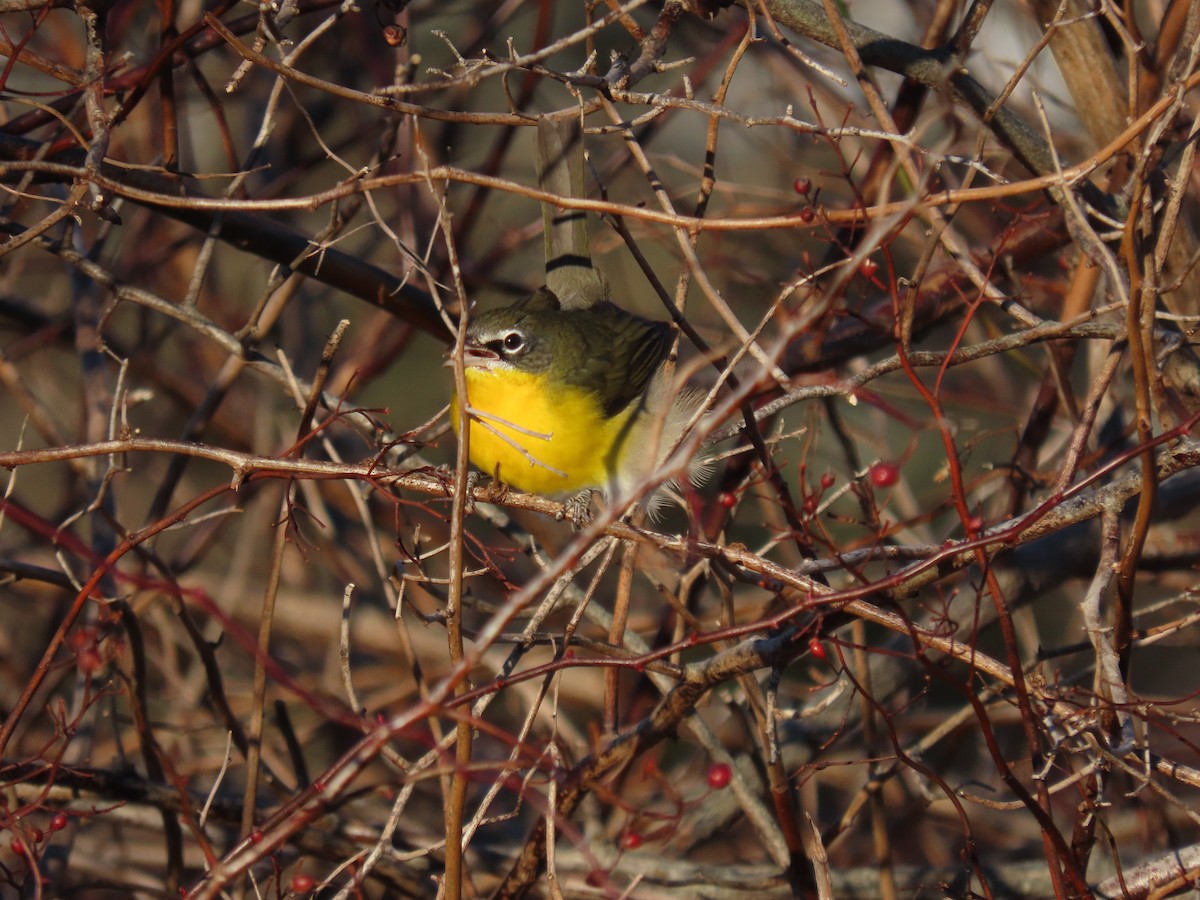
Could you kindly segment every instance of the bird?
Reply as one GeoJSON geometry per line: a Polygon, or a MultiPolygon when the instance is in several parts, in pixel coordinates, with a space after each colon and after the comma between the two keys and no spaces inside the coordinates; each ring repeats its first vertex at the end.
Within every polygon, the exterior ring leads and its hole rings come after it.
{"type": "MultiPolygon", "coordinates": [[[[585,219],[581,211],[562,211],[544,202],[547,284],[516,303],[472,315],[464,338],[463,367],[469,425],[469,455],[472,465],[512,488],[549,497],[570,497],[575,509],[584,509],[592,491],[601,491],[613,504],[631,500],[643,478],[662,462],[702,404],[703,394],[687,388],[676,390],[672,367],[664,366],[674,344],[674,326],[629,312],[612,301],[608,285],[592,265],[585,219]]],[[[582,193],[582,157],[578,122],[557,125],[544,119],[538,125],[539,180],[547,194],[578,196],[582,193]]],[[[457,435],[460,427],[458,395],[452,397],[450,419],[457,435]]],[[[653,513],[664,495],[653,491],[643,504],[653,513]]]]}
{"type": "MultiPolygon", "coordinates": [[[[558,297],[545,287],[517,304],[480,313],[469,324],[464,350],[464,374],[470,423],[469,453],[472,464],[512,488],[552,497],[599,490],[613,501],[629,500],[641,479],[658,464],[680,436],[700,403],[694,390],[675,391],[672,377],[662,368],[674,340],[671,326],[635,315],[607,300],[578,309],[564,309],[558,297]]],[[[459,428],[457,396],[452,402],[451,422],[459,428]]]]}

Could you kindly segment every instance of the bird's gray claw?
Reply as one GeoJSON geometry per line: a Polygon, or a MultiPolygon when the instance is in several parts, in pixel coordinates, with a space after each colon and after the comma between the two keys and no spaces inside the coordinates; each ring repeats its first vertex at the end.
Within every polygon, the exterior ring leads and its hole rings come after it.
{"type": "Polygon", "coordinates": [[[590,504],[592,491],[587,489],[564,502],[563,507],[556,515],[556,519],[561,520],[569,517],[575,530],[579,530],[587,526],[591,520],[590,504]]]}
{"type": "Polygon", "coordinates": [[[481,480],[483,474],[475,470],[469,470],[467,474],[465,489],[467,493],[465,513],[469,514],[474,511],[475,503],[475,491],[481,480]]]}
{"type": "Polygon", "coordinates": [[[464,512],[469,515],[474,511],[475,503],[475,490],[479,483],[480,479],[480,473],[474,470],[468,470],[463,486],[465,501],[464,512]]]}

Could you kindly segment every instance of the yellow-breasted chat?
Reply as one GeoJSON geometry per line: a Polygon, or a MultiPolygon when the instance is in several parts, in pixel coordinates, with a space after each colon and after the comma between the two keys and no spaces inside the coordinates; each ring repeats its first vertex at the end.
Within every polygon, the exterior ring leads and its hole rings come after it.
{"type": "MultiPolygon", "coordinates": [[[[594,488],[616,502],[630,499],[637,484],[663,460],[701,403],[696,391],[676,391],[672,373],[663,367],[674,340],[674,327],[626,311],[610,301],[607,285],[592,266],[585,216],[579,211],[562,211],[544,202],[547,285],[517,304],[472,315],[465,335],[463,365],[469,424],[469,455],[472,465],[518,490],[553,496],[576,495],[594,488]]],[[[578,124],[540,121],[537,136],[538,179],[547,194],[578,197],[583,191],[583,156],[578,124]]],[[[457,434],[460,427],[459,397],[452,398],[451,421],[457,434]]]]}
{"type": "MultiPolygon", "coordinates": [[[[671,326],[634,315],[605,300],[581,309],[564,309],[553,292],[543,289],[515,305],[485,312],[472,319],[465,340],[464,371],[470,422],[470,461],[479,469],[520,490],[547,495],[575,494],[588,489],[600,489],[613,499],[627,499],[637,482],[661,460],[687,423],[698,402],[692,392],[674,393],[672,380],[662,369],[673,339],[671,326]]],[[[451,422],[459,428],[457,397],[451,407],[451,422]]]]}

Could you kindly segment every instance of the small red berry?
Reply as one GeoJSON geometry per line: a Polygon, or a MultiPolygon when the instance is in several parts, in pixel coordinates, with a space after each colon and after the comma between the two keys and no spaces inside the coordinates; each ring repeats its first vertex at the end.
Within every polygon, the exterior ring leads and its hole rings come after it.
{"type": "Polygon", "coordinates": [[[620,847],[624,850],[634,850],[640,847],[643,842],[643,838],[640,833],[633,831],[626,831],[621,835],[620,842],[620,847]]]}
{"type": "Polygon", "coordinates": [[[807,205],[800,209],[798,214],[801,221],[807,224],[812,222],[815,218],[815,214],[811,207],[807,205]]]}
{"type": "Polygon", "coordinates": [[[32,836],[34,843],[39,843],[43,841],[45,836],[43,831],[39,828],[35,827],[32,830],[32,836]]]}
{"type": "Polygon", "coordinates": [[[806,177],[799,177],[795,179],[793,187],[796,193],[798,194],[807,196],[810,192],[812,187],[812,182],[810,178],[806,177]]]}
{"type": "Polygon", "coordinates": [[[261,829],[254,829],[250,834],[249,838],[252,843],[259,843],[264,839],[264,835],[261,829]]]}
{"type": "Polygon", "coordinates": [[[60,831],[67,827],[69,820],[67,815],[63,812],[58,812],[53,816],[49,825],[50,831],[55,832],[60,831]]]}
{"type": "Polygon", "coordinates": [[[724,509],[731,509],[737,504],[737,496],[733,492],[723,491],[718,495],[718,502],[724,509]]]}
{"type": "Polygon", "coordinates": [[[870,481],[876,487],[882,488],[889,487],[895,484],[899,476],[899,465],[893,462],[877,462],[870,467],[869,474],[870,481]]]}
{"type": "Polygon", "coordinates": [[[821,476],[820,483],[823,490],[829,490],[836,483],[836,479],[833,473],[826,472],[821,476]]]}
{"type": "Polygon", "coordinates": [[[714,763],[709,768],[707,774],[707,782],[710,788],[715,790],[719,790],[728,786],[732,778],[732,771],[730,766],[725,763],[714,763]]]}
{"type": "Polygon", "coordinates": [[[101,655],[95,647],[91,647],[80,651],[77,655],[77,664],[81,672],[88,675],[96,673],[103,667],[104,663],[101,655]]]}
{"type": "Polygon", "coordinates": [[[824,661],[828,658],[828,654],[823,644],[820,639],[814,636],[810,640],[808,646],[809,652],[816,658],[824,661]]]}
{"type": "Polygon", "coordinates": [[[78,652],[87,646],[95,643],[96,639],[96,628],[89,626],[83,626],[70,631],[64,640],[68,648],[75,652],[78,652]]]}
{"type": "Polygon", "coordinates": [[[862,261],[859,271],[865,278],[870,278],[874,276],[878,269],[878,265],[873,259],[867,258],[862,261]]]}
{"type": "Polygon", "coordinates": [[[311,875],[303,874],[294,874],[291,880],[291,891],[300,894],[306,894],[311,892],[315,886],[315,880],[311,875]]]}
{"type": "Polygon", "coordinates": [[[10,848],[13,853],[19,856],[25,855],[26,849],[24,842],[19,838],[13,838],[10,844],[10,848]]]}

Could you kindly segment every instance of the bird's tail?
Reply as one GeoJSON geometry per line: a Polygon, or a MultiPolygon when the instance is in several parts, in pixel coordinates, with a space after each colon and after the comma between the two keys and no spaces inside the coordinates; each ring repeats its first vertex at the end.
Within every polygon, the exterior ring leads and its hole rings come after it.
{"type": "MultiPolygon", "coordinates": [[[[552,203],[542,202],[546,267],[546,286],[558,297],[563,309],[583,309],[607,299],[608,289],[592,262],[586,211],[565,209],[552,203]]],[[[586,196],[584,174],[585,167],[582,125],[577,117],[555,120],[543,118],[538,121],[536,158],[539,183],[542,191],[567,200],[582,199],[586,196]]]]}

